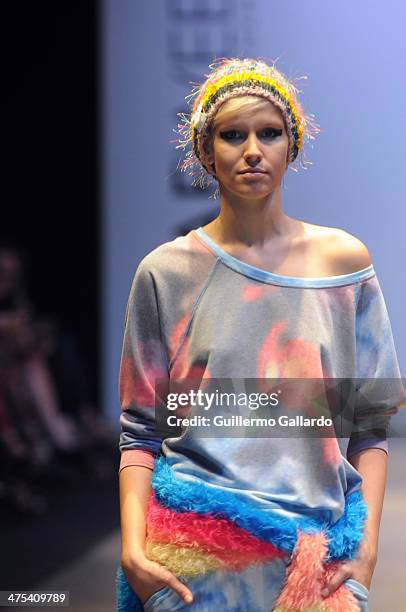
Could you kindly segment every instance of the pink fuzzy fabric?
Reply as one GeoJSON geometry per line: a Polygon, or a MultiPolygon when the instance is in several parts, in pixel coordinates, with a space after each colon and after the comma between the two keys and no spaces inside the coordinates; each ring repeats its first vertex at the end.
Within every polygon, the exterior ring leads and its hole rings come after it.
{"type": "Polygon", "coordinates": [[[261,563],[277,558],[284,558],[289,554],[278,549],[270,543],[265,542],[253,536],[243,529],[236,526],[229,520],[191,512],[177,513],[160,505],[153,494],[151,494],[148,511],[147,526],[147,539],[164,544],[173,544],[185,547],[195,548],[204,553],[212,555],[222,562],[224,567],[238,571],[253,563],[261,563]]]}
{"type": "Polygon", "coordinates": [[[327,541],[324,533],[310,535],[299,531],[297,543],[290,564],[287,569],[285,585],[279,597],[274,612],[335,612],[359,612],[359,606],[355,597],[349,588],[343,584],[333,593],[324,599],[321,595],[321,591],[328,579],[337,571],[341,562],[337,561],[327,564],[323,564],[327,551],[327,541]]]}

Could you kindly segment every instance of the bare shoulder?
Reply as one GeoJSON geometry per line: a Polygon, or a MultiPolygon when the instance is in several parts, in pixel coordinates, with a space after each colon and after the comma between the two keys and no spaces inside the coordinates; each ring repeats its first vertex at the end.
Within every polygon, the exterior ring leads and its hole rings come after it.
{"type": "Polygon", "coordinates": [[[355,272],[367,267],[372,263],[369,252],[365,244],[355,236],[348,232],[339,228],[313,225],[309,224],[318,252],[328,266],[331,275],[337,275],[355,272]]]}

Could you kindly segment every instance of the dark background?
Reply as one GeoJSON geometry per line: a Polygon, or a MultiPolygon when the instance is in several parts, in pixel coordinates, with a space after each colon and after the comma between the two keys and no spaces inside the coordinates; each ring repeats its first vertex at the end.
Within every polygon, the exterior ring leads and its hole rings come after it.
{"type": "Polygon", "coordinates": [[[93,398],[99,404],[97,379],[99,347],[99,248],[98,89],[98,3],[91,0],[26,1],[2,2],[1,35],[3,125],[2,134],[4,162],[2,175],[3,211],[0,233],[0,240],[11,239],[24,248],[27,257],[29,293],[38,314],[55,315],[62,328],[74,333],[79,342],[88,366],[93,398]]]}
{"type": "MultiPolygon", "coordinates": [[[[88,371],[90,395],[100,411],[100,394],[98,382],[99,342],[100,245],[99,240],[99,140],[98,4],[90,0],[6,1],[1,4],[2,143],[3,152],[1,241],[19,246],[25,254],[28,294],[38,315],[55,319],[62,330],[73,335],[78,342],[88,371]]],[[[108,532],[119,527],[116,457],[106,459],[113,472],[98,478],[84,473],[82,479],[54,484],[55,490],[48,490],[50,509],[45,517],[11,515],[0,508],[2,535],[1,589],[30,589],[47,576],[84,552],[108,532]]]]}

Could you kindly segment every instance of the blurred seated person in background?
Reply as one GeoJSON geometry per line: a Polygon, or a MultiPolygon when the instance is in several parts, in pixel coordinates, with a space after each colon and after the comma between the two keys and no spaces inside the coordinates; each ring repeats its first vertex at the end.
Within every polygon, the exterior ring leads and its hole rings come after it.
{"type": "Polygon", "coordinates": [[[10,492],[8,501],[22,511],[43,510],[45,505],[38,496],[34,504],[35,488],[27,489],[27,483],[50,481],[63,483],[67,479],[80,477],[84,467],[92,473],[102,477],[109,472],[109,464],[114,470],[112,459],[102,461],[106,451],[115,452],[115,433],[107,422],[98,414],[90,396],[88,377],[78,343],[73,335],[61,332],[54,317],[39,318],[27,296],[24,274],[24,256],[18,248],[11,244],[2,243],[0,247],[0,452],[2,467],[0,471],[0,482],[5,490],[10,492]],[[27,500],[21,502],[21,486],[27,500]],[[92,447],[92,462],[88,453],[89,445],[92,447]],[[14,493],[17,480],[18,494],[14,493]]]}

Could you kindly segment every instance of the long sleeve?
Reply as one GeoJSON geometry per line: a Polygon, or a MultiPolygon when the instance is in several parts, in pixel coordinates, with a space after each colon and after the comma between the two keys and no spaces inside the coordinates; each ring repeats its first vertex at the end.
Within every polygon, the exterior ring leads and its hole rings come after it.
{"type": "Polygon", "coordinates": [[[361,284],[358,299],[356,314],[356,379],[357,399],[354,420],[354,426],[347,451],[347,457],[367,448],[380,448],[387,452],[387,433],[391,416],[397,412],[398,405],[406,401],[405,392],[402,383],[394,341],[389,317],[383,294],[376,275],[361,284]]]}
{"type": "Polygon", "coordinates": [[[163,380],[168,379],[168,360],[161,329],[159,309],[153,277],[143,259],[138,267],[133,280],[127,305],[125,317],[124,335],[119,374],[119,391],[121,410],[120,420],[121,430],[119,446],[121,453],[120,470],[127,465],[141,465],[152,468],[154,458],[159,451],[162,441],[162,437],[157,426],[155,418],[156,394],[155,384],[157,379],[163,380]]]}

